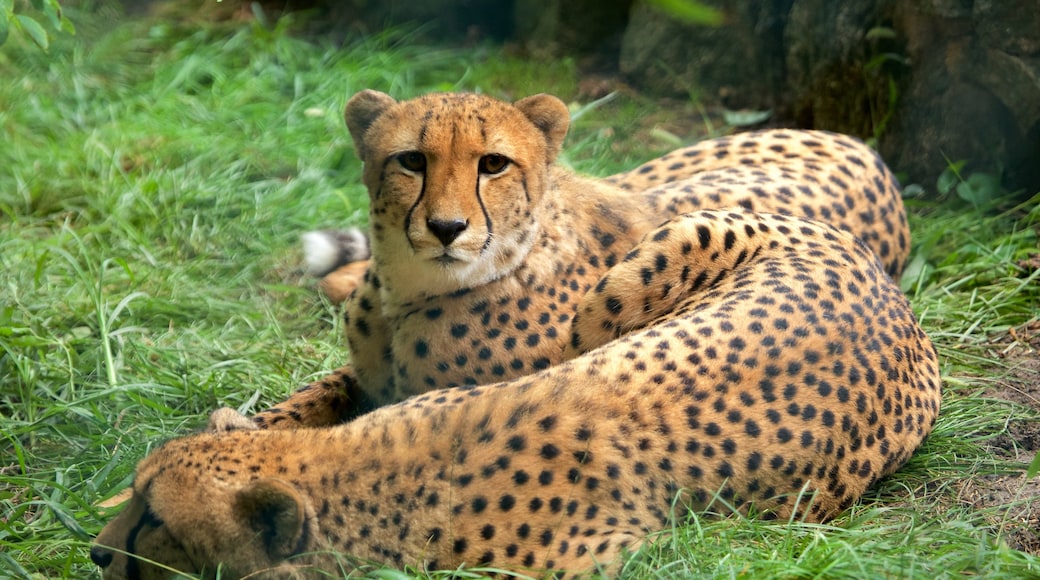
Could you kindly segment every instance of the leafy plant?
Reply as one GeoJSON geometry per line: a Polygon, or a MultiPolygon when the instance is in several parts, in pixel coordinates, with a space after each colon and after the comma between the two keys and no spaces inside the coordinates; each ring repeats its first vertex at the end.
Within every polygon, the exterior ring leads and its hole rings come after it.
{"type": "Polygon", "coordinates": [[[982,172],[975,172],[966,176],[962,173],[966,163],[964,160],[953,162],[949,161],[946,168],[937,179],[937,189],[940,194],[945,196],[953,192],[961,199],[967,202],[976,208],[982,208],[990,206],[996,200],[1007,196],[1009,192],[1002,187],[999,175],[982,172]]]}
{"type": "Polygon", "coordinates": [[[867,102],[870,114],[872,134],[868,140],[871,146],[876,147],[896,109],[899,98],[898,84],[891,68],[892,66],[903,67],[909,65],[907,57],[897,52],[882,50],[879,46],[896,38],[896,31],[889,27],[879,26],[868,30],[864,37],[868,45],[865,55],[868,59],[863,68],[865,87],[869,96],[867,102]],[[884,83],[884,89],[879,85],[884,83]]]}
{"type": "Polygon", "coordinates": [[[0,47],[6,42],[12,29],[17,30],[25,34],[40,48],[46,51],[50,44],[50,34],[43,24],[48,24],[53,32],[75,33],[75,29],[71,21],[66,18],[58,0],[32,0],[32,8],[37,12],[36,16],[24,13],[24,3],[20,3],[18,13],[15,9],[16,0],[0,0],[0,47]]]}
{"type": "Polygon", "coordinates": [[[677,19],[690,24],[697,24],[711,26],[717,26],[723,23],[724,17],[723,13],[717,9],[697,0],[649,0],[650,4],[677,19]]]}
{"type": "Polygon", "coordinates": [[[1034,457],[1027,469],[1026,474],[1026,478],[1031,479],[1035,477],[1040,474],[1040,451],[1034,457]]]}

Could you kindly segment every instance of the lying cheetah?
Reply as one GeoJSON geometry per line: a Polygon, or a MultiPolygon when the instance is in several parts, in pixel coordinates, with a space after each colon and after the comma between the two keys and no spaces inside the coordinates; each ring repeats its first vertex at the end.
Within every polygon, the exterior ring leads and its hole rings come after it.
{"type": "MultiPolygon", "coordinates": [[[[438,388],[502,381],[543,370],[564,360],[578,303],[648,230],[675,215],[696,209],[734,207],[818,218],[860,237],[881,257],[890,275],[899,275],[907,257],[909,236],[899,190],[894,178],[874,152],[851,138],[830,133],[784,130],[764,131],[704,142],[607,180],[585,179],[553,164],[569,126],[568,108],[554,96],[538,95],[510,104],[474,94],[436,94],[401,103],[375,91],[362,91],[349,101],[344,114],[363,166],[370,199],[371,261],[354,262],[325,279],[328,292],[345,297],[345,326],[352,362],[323,380],[304,387],[286,401],[254,417],[256,427],[322,426],[338,423],[365,410],[438,388]]],[[[219,411],[210,423],[214,431],[237,427],[235,412],[219,411]]],[[[368,250],[364,237],[356,233],[347,238],[353,258],[364,258],[368,250]]]]}
{"type": "Polygon", "coordinates": [[[571,360],[511,381],[481,386],[468,385],[426,393],[331,428],[208,433],[171,441],[139,464],[129,505],[100,534],[90,554],[108,579],[165,577],[169,568],[196,573],[221,567],[224,577],[279,578],[341,574],[362,561],[432,570],[484,565],[531,574],[579,575],[594,570],[613,571],[623,550],[637,548],[649,532],[665,529],[692,513],[754,512],[761,517],[825,521],[853,503],[874,482],[902,465],[933,427],[941,400],[936,353],[905,299],[871,251],[850,234],[814,221],[737,209],[684,214],[650,232],[578,301],[571,360]]]}

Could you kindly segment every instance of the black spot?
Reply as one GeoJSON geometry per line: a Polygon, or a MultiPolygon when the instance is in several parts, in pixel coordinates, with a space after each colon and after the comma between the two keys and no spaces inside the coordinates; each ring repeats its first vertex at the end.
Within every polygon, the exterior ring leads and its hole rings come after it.
{"type": "Polygon", "coordinates": [[[543,531],[540,537],[540,542],[543,547],[547,547],[551,544],[553,537],[553,533],[551,529],[547,529],[543,531]]]}
{"type": "Polygon", "coordinates": [[[462,338],[468,333],[469,329],[467,325],[463,324],[453,324],[450,329],[451,335],[455,338],[462,338]]]}
{"type": "Polygon", "coordinates": [[[514,496],[507,494],[500,497],[499,502],[499,509],[504,512],[509,511],[515,506],[516,501],[514,496]]]}
{"type": "Polygon", "coordinates": [[[733,476],[733,470],[731,465],[727,462],[723,461],[719,465],[716,470],[716,472],[719,476],[727,478],[733,476]]]}
{"type": "Polygon", "coordinates": [[[518,452],[523,451],[526,447],[526,438],[522,435],[513,435],[507,442],[507,448],[514,452],[518,452]]]}
{"type": "Polygon", "coordinates": [[[657,254],[655,257],[655,272],[660,273],[667,269],[668,265],[668,260],[666,256],[662,254],[657,254]]]}
{"type": "Polygon", "coordinates": [[[576,468],[571,468],[568,472],[567,476],[567,480],[572,483],[577,483],[580,481],[581,477],[579,470],[576,468]]]}
{"type": "Polygon", "coordinates": [[[762,457],[760,453],[756,451],[752,453],[748,456],[747,463],[747,467],[749,471],[754,471],[759,469],[761,465],[762,461],[762,457]]]}
{"type": "Polygon", "coordinates": [[[707,226],[703,225],[698,225],[696,228],[698,236],[699,243],[702,250],[707,249],[711,242],[711,234],[710,230],[707,226]]]}
{"type": "Polygon", "coordinates": [[[808,448],[813,444],[814,438],[810,431],[803,431],[800,439],[800,443],[803,448],[808,448]]]}
{"type": "Polygon", "coordinates": [[[481,530],[480,534],[482,539],[489,540],[493,538],[495,534],[495,529],[493,525],[487,523],[481,530]]]}
{"type": "Polygon", "coordinates": [[[549,510],[555,513],[560,513],[564,508],[564,502],[563,498],[553,498],[549,500],[549,510]]]}
{"type": "Polygon", "coordinates": [[[416,341],[415,346],[415,353],[417,357],[422,358],[426,358],[429,353],[429,345],[425,341],[420,339],[416,341]]]}
{"type": "Polygon", "coordinates": [[[757,423],[751,419],[747,419],[745,422],[745,431],[749,436],[754,437],[758,437],[761,432],[761,430],[757,423]]]}
{"type": "Polygon", "coordinates": [[[735,233],[731,230],[727,230],[724,237],[724,250],[727,251],[731,250],[734,245],[736,241],[736,237],[735,233]]]}
{"type": "Polygon", "coordinates": [[[545,417],[538,422],[539,427],[543,432],[547,432],[553,429],[556,425],[557,421],[557,417],[553,415],[550,415],[545,417]]]}

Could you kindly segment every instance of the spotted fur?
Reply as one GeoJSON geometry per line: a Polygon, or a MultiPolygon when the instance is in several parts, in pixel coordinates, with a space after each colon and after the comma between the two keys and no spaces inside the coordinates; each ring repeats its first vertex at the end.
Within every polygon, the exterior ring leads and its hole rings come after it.
{"type": "MultiPolygon", "coordinates": [[[[909,236],[897,183],[875,153],[853,138],[824,132],[772,130],[709,141],[680,150],[626,173],[604,180],[583,178],[553,164],[570,121],[565,105],[554,97],[539,94],[510,105],[478,94],[436,94],[398,103],[383,93],[364,91],[349,101],[345,115],[364,169],[370,200],[371,260],[351,263],[322,281],[327,294],[347,297],[344,308],[351,363],[253,418],[259,428],[334,424],[365,410],[434,389],[507,380],[543,370],[567,359],[573,321],[580,301],[647,231],[669,218],[694,209],[735,207],[819,218],[859,237],[881,257],[889,274],[898,275],[906,261],[909,236]]],[[[223,430],[241,427],[224,413],[213,416],[212,429],[223,430]]]]}
{"type": "Polygon", "coordinates": [[[579,302],[571,360],[511,381],[436,390],[326,429],[250,430],[193,436],[169,442],[139,464],[130,505],[99,536],[92,553],[107,579],[166,577],[147,559],[193,572],[221,567],[227,577],[319,577],[320,570],[338,574],[362,561],[432,570],[484,565],[531,574],[575,575],[615,569],[623,550],[638,548],[649,533],[683,521],[689,512],[724,514],[731,508],[763,517],[825,522],[859,499],[868,487],[903,464],[932,429],[941,403],[937,356],[905,299],[872,252],[847,232],[799,218],[754,213],[739,209],[684,214],[647,233],[579,302]]]}

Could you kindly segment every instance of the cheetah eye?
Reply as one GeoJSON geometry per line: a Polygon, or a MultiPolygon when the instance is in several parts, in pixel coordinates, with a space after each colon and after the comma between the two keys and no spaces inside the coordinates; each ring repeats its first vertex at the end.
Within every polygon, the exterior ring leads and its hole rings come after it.
{"type": "Polygon", "coordinates": [[[421,172],[425,171],[427,163],[426,157],[423,153],[416,151],[408,151],[398,155],[397,159],[401,166],[407,170],[415,172],[421,172]]]}
{"type": "Polygon", "coordinates": [[[479,172],[485,174],[492,175],[500,173],[506,169],[510,163],[510,161],[507,157],[496,154],[490,154],[481,157],[478,166],[479,172]]]}

